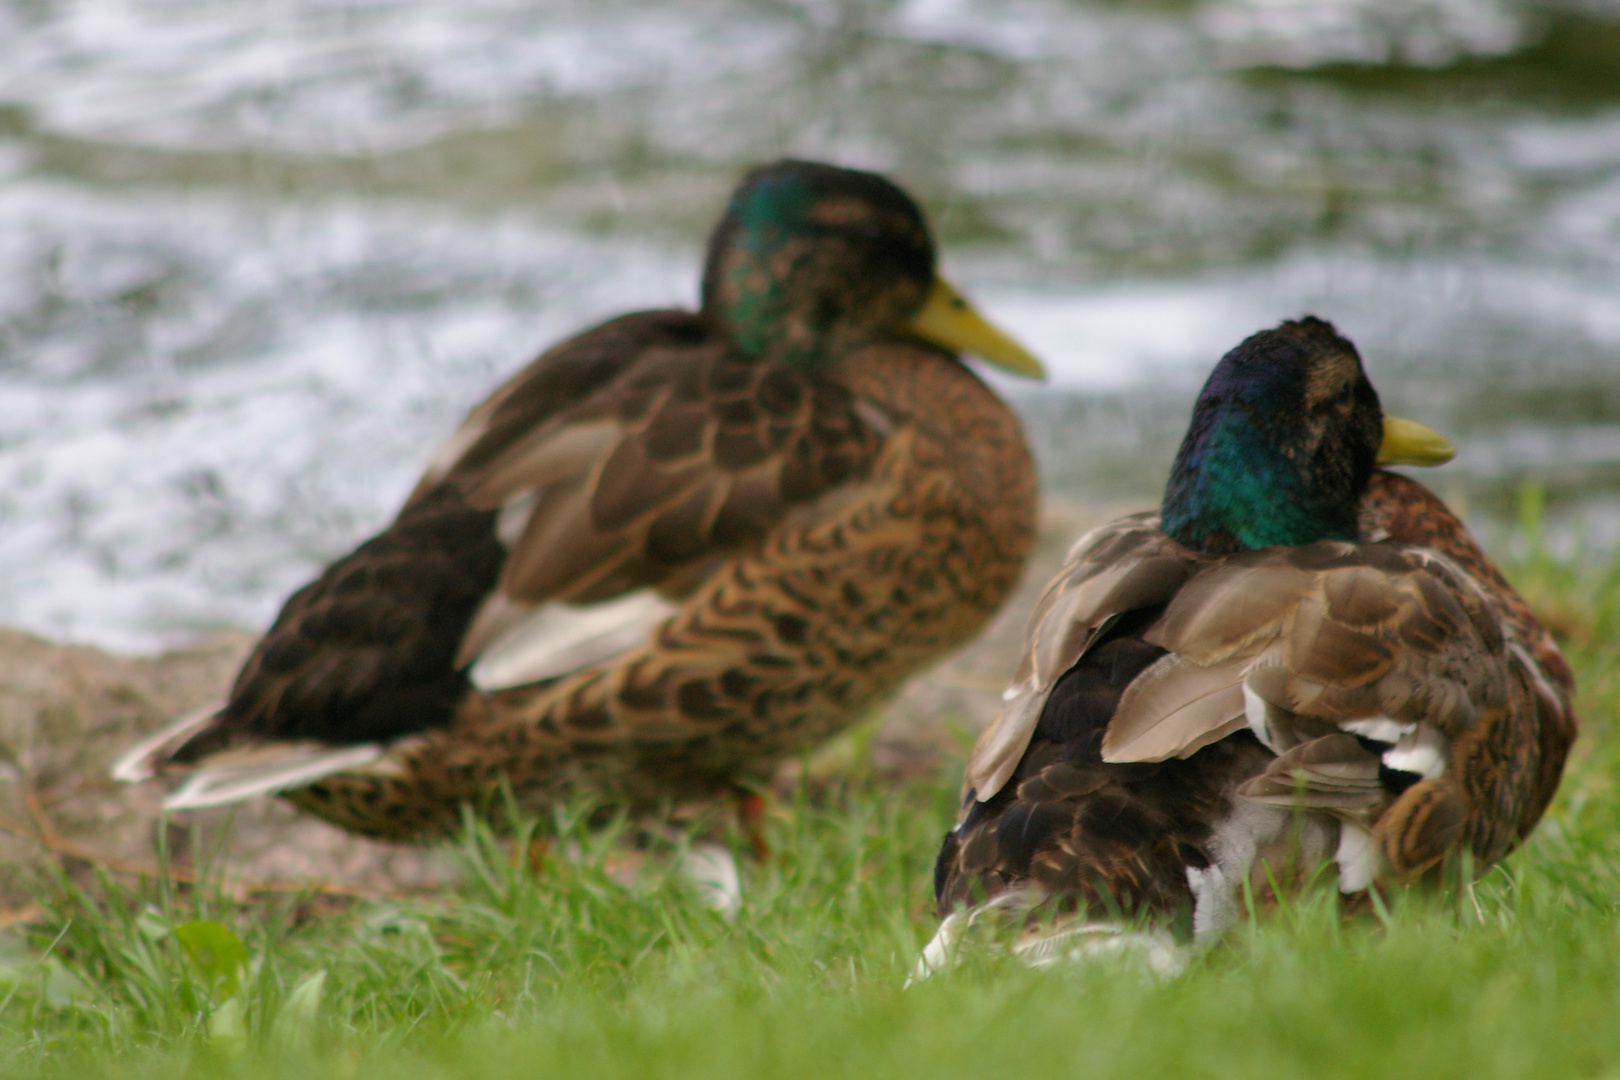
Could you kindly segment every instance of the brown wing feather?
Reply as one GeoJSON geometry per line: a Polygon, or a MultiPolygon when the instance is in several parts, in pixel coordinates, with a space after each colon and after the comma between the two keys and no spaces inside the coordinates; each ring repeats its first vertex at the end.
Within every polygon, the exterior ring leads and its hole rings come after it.
{"type": "Polygon", "coordinates": [[[1164,616],[1143,638],[1204,666],[1253,654],[1266,646],[1294,614],[1301,599],[1315,582],[1310,574],[1295,568],[1273,553],[1261,552],[1235,556],[1202,571],[1174,596],[1164,616]]]}
{"type": "Polygon", "coordinates": [[[608,386],[618,381],[652,349],[700,347],[712,335],[705,321],[691,312],[672,310],[637,312],[615,318],[553,347],[517,373],[469,413],[452,437],[434,455],[406,506],[412,505],[455,470],[460,474],[460,486],[469,488],[468,479],[500,458],[511,459],[515,445],[531,440],[561,416],[574,413],[608,386]]]}
{"type": "MultiPolygon", "coordinates": [[[[1305,805],[1372,819],[1383,862],[1399,877],[1425,873],[1463,843],[1483,865],[1503,856],[1538,818],[1557,783],[1572,726],[1559,685],[1516,639],[1516,627],[1503,613],[1512,609],[1446,553],[1378,545],[1327,545],[1254,553],[1214,566],[1189,582],[1143,639],[1169,649],[1178,660],[1207,658],[1218,662],[1189,678],[1185,696],[1195,698],[1215,672],[1248,662],[1257,697],[1284,703],[1292,729],[1272,780],[1249,789],[1279,800],[1284,779],[1310,773],[1299,756],[1348,746],[1335,736],[1322,743],[1322,726],[1381,718],[1426,726],[1444,737],[1446,772],[1390,794],[1385,808],[1359,796],[1345,803],[1319,775],[1300,793],[1305,805]]],[[[1109,731],[1110,760],[1153,760],[1194,751],[1225,730],[1218,712],[1201,717],[1185,711],[1155,718],[1126,708],[1137,690],[1131,687],[1109,731]]],[[[1177,697],[1160,688],[1156,701],[1173,702],[1177,697]]]]}
{"type": "MultiPolygon", "coordinates": [[[[639,351],[609,377],[598,377],[587,394],[561,410],[518,379],[497,393],[495,407],[482,407],[469,422],[485,425],[476,439],[461,432],[453,442],[469,447],[444,472],[445,481],[463,487],[473,505],[503,509],[502,532],[513,536],[510,555],[497,590],[502,602],[531,607],[552,600],[592,602],[678,576],[682,569],[759,541],[793,505],[807,503],[869,470],[881,439],[858,419],[854,396],[839,385],[744,357],[719,341],[664,333],[641,338],[639,351]]],[[[547,354],[530,371],[537,383],[550,383],[558,355],[547,354]]],[[[572,346],[588,352],[601,344],[589,335],[572,346]]],[[[622,326],[607,339],[629,344],[622,326]]],[[[599,376],[602,367],[568,361],[599,376]]]]}
{"type": "Polygon", "coordinates": [[[1198,558],[1160,532],[1154,516],[1138,513],[1088,532],[1075,544],[1066,563],[1050,583],[1029,619],[1028,646],[1003,708],[977,741],[965,773],[964,789],[973,791],[980,802],[993,797],[1004,785],[1024,753],[1050,691],[1116,617],[1130,611],[1167,602],[1197,568],[1198,558]]]}
{"type": "Polygon", "coordinates": [[[1478,592],[1441,561],[1381,545],[1322,543],[1296,549],[1273,549],[1227,558],[1202,570],[1181,589],[1143,639],[1166,649],[1181,662],[1151,697],[1133,687],[1109,731],[1106,753],[1112,761],[1160,760],[1193,752],[1230,724],[1218,711],[1176,713],[1172,721],[1158,707],[1175,698],[1174,677],[1192,680],[1184,693],[1187,701],[1206,692],[1212,671],[1235,685],[1264,667],[1266,682],[1289,711],[1336,723],[1383,716],[1406,722],[1428,721],[1450,736],[1468,727],[1480,703],[1501,698],[1504,673],[1500,634],[1485,614],[1478,592]]]}
{"type": "Polygon", "coordinates": [[[1379,780],[1380,759],[1349,734],[1334,733],[1304,742],[1272,760],[1262,773],[1237,788],[1238,794],[1253,801],[1283,806],[1297,806],[1326,811],[1366,826],[1391,801],[1388,789],[1379,780]]]}
{"type": "Polygon", "coordinates": [[[509,503],[517,492],[547,488],[562,482],[586,477],[608,455],[612,453],[623,437],[623,429],[616,420],[605,418],[593,420],[584,419],[565,425],[554,425],[531,433],[529,437],[516,441],[507,452],[481,469],[457,479],[470,503],[487,508],[497,508],[509,503]]]}
{"type": "Polygon", "coordinates": [[[1139,675],[1124,692],[1101,745],[1104,762],[1157,762],[1172,757],[1188,757],[1201,748],[1224,737],[1246,724],[1242,683],[1250,661],[1246,658],[1206,667],[1170,652],[1139,675]]]}

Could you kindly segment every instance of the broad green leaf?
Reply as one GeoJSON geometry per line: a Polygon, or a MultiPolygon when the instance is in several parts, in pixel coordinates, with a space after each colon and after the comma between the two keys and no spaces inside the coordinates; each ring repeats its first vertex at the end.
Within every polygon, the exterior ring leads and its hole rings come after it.
{"type": "Polygon", "coordinates": [[[219,923],[195,920],[175,927],[173,933],[191,959],[198,967],[212,988],[226,995],[232,995],[238,992],[249,958],[247,949],[234,933],[219,923]]]}

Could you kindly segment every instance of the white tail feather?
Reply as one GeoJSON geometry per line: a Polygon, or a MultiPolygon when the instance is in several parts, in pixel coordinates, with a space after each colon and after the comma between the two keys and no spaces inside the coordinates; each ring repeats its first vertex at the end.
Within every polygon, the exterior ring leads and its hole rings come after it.
{"type": "Polygon", "coordinates": [[[152,778],[158,771],[158,763],[208,725],[214,716],[223,706],[224,702],[216,702],[198,709],[179,718],[133,745],[113,762],[109,771],[113,779],[126,783],[138,783],[152,778]]]}
{"type": "Polygon", "coordinates": [[[228,804],[305,785],[334,773],[356,769],[376,762],[384,753],[384,747],[372,743],[341,747],[310,743],[287,743],[263,748],[236,764],[210,765],[192,773],[185,783],[164,800],[165,810],[197,809],[228,804]],[[265,759],[272,748],[274,753],[270,761],[265,759]]]}
{"type": "Polygon", "coordinates": [[[583,607],[550,603],[501,635],[483,651],[469,673],[474,686],[487,692],[556,677],[605,660],[646,640],[655,626],[676,611],[676,606],[648,589],[614,600],[583,607]]]}
{"type": "Polygon", "coordinates": [[[902,988],[909,988],[914,982],[925,979],[954,965],[957,946],[964,932],[968,929],[970,915],[965,911],[953,911],[943,919],[935,934],[923,949],[911,975],[902,988]]]}

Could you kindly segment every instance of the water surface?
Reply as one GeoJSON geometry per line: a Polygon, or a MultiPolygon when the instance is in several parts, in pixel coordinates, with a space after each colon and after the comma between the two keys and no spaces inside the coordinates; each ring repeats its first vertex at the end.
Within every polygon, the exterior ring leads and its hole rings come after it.
{"type": "Polygon", "coordinates": [[[1064,499],[1152,502],[1201,377],[1225,349],[1257,327],[1313,310],[1357,340],[1389,409],[1446,430],[1462,454],[1431,481],[1495,536],[1527,483],[1543,489],[1560,542],[1612,546],[1620,534],[1620,14],[1613,3],[1498,0],[1014,0],[570,2],[0,0],[0,622],[130,649],[153,648],[222,625],[262,626],[286,593],[389,517],[431,447],[492,384],[554,338],[617,310],[693,301],[702,236],[742,168],[786,153],[887,170],[922,198],[937,224],[949,272],[1051,362],[1056,379],[1040,391],[998,380],[1026,417],[1050,493],[1064,499]]]}

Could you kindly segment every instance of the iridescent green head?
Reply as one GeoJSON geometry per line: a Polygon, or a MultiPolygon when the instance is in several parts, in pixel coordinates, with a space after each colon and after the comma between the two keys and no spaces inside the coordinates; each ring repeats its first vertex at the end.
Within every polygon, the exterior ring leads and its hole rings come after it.
{"type": "Polygon", "coordinates": [[[755,169],[743,178],[710,239],[703,283],[703,310],[749,355],[807,369],[831,361],[862,345],[909,332],[954,350],[970,351],[1024,374],[1040,374],[1040,366],[1022,348],[978,317],[935,273],[935,248],[922,212],[905,192],[880,175],[813,162],[784,160],[755,169]]]}
{"type": "Polygon", "coordinates": [[[1359,499],[1378,464],[1438,464],[1451,458],[1451,446],[1432,431],[1410,422],[1386,419],[1354,346],[1323,319],[1308,316],[1253,335],[1223,357],[1201,393],[1167,485],[1161,518],[1166,533],[1188,546],[1215,554],[1328,539],[1356,540],[1359,499]]]}

